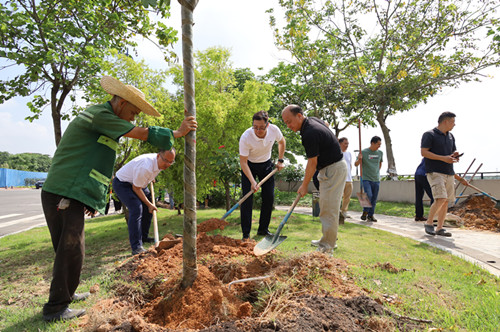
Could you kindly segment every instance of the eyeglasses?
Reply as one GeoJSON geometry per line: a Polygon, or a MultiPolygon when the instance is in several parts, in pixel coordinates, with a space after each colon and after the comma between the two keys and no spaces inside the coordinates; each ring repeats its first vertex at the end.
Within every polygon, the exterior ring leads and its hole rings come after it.
{"type": "Polygon", "coordinates": [[[253,126],[253,129],[257,131],[262,131],[266,130],[267,126],[267,122],[266,125],[261,127],[255,126],[253,126]]]}
{"type": "Polygon", "coordinates": [[[169,165],[173,165],[175,162],[175,160],[169,161],[164,158],[161,154],[161,152],[159,155],[162,160],[169,165]]]}

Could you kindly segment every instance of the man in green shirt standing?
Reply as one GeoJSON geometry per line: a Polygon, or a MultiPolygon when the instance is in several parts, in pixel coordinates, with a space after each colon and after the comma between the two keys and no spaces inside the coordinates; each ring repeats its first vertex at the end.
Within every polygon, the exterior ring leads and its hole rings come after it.
{"type": "Polygon", "coordinates": [[[373,136],[370,142],[370,147],[362,150],[355,163],[355,167],[362,163],[362,171],[361,184],[363,188],[370,200],[372,207],[368,208],[364,207],[361,219],[373,222],[377,221],[374,216],[375,209],[379,191],[380,183],[380,169],[382,165],[383,152],[379,150],[381,143],[381,138],[377,136],[373,136]]]}
{"type": "Polygon", "coordinates": [[[196,130],[197,124],[193,116],[185,118],[178,130],[153,126],[148,128],[135,127],[131,122],[141,112],[154,116],[162,116],[145,99],[144,94],[135,87],[124,84],[110,76],[104,76],[100,82],[103,89],[114,97],[105,104],[91,106],[77,116],[68,126],[54,155],[51,167],[41,194],[42,205],[56,255],[53,268],[53,278],[51,284],[49,298],[43,309],[43,319],[47,321],[66,320],[81,316],[86,311],[77,309],[72,310],[67,307],[71,302],[85,299],[89,294],[74,294],[79,284],[84,254],[84,214],[93,215],[97,211],[104,213],[106,202],[105,198],[113,171],[119,139],[123,136],[143,140],[161,149],[170,150],[175,138],[184,136],[192,130],[196,130]]]}

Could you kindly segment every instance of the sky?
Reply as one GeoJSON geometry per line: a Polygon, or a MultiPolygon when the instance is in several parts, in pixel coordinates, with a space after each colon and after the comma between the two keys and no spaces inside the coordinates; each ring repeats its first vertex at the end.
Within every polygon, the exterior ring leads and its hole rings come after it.
{"type": "MultiPolygon", "coordinates": [[[[456,126],[452,132],[455,136],[457,149],[465,154],[455,166],[455,172],[465,172],[474,159],[476,159],[470,170],[475,171],[482,162],[481,171],[500,172],[500,157],[498,144],[500,140],[500,69],[492,69],[484,73],[490,76],[482,81],[463,84],[457,89],[446,89],[415,109],[390,117],[387,122],[390,132],[398,174],[413,174],[421,159],[420,152],[420,141],[422,133],[437,126],[438,115],[445,111],[450,111],[456,114],[456,126]]],[[[280,51],[274,45],[272,30],[269,26],[269,15],[264,11],[273,6],[274,1],[264,0],[238,0],[236,5],[236,0],[200,0],[194,12],[195,24],[193,28],[195,50],[204,50],[209,47],[222,46],[231,49],[233,68],[249,68],[257,75],[264,74],[280,61],[287,61],[291,58],[286,52],[280,51]]],[[[46,110],[39,120],[30,123],[23,119],[30,114],[26,104],[29,98],[14,98],[0,105],[0,150],[12,153],[32,152],[53,155],[55,148],[50,112],[46,110]]],[[[137,58],[144,59],[150,67],[167,69],[160,52],[154,45],[146,41],[140,41],[137,58]]],[[[343,131],[340,135],[348,138],[350,143],[349,152],[359,149],[358,130],[354,127],[343,131]]],[[[181,39],[181,31],[180,6],[177,1],[172,1],[172,16],[168,23],[179,30],[179,39],[181,39]]],[[[384,136],[379,128],[362,127],[362,148],[368,148],[371,136],[384,136]]],[[[387,163],[384,139],[381,149],[384,153],[384,159],[381,174],[385,174],[387,163]]],[[[174,48],[180,58],[182,55],[180,41],[174,48]]],[[[64,131],[68,122],[63,123],[64,131]]]]}

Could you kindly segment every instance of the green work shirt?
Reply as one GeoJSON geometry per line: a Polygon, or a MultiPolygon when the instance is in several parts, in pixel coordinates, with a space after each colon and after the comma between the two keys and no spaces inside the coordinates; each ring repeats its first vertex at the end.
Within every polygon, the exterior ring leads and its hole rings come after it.
{"type": "Polygon", "coordinates": [[[373,151],[369,148],[367,148],[362,150],[362,179],[367,181],[380,182],[380,165],[382,161],[383,156],[383,152],[379,150],[373,151]]]}
{"type": "Polygon", "coordinates": [[[99,212],[104,213],[106,202],[105,198],[113,171],[119,138],[134,128],[133,124],[120,118],[114,113],[110,103],[92,106],[79,114],[68,126],[55,153],[47,178],[42,189],[48,192],[77,200],[99,212]]]}

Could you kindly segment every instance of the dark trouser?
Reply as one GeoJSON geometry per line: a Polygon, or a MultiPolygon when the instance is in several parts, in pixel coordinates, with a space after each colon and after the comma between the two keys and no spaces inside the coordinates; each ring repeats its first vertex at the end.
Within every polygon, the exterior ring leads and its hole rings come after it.
{"type": "Polygon", "coordinates": [[[424,213],[423,202],[424,190],[431,200],[431,206],[434,202],[431,188],[426,176],[424,175],[415,175],[415,216],[418,218],[422,218],[424,213]]]}
{"type": "MultiPolygon", "coordinates": [[[[274,200],[274,190],[275,184],[273,175],[262,185],[261,189],[262,204],[260,214],[259,225],[258,232],[262,233],[267,232],[272,212],[274,200]]],[[[241,225],[243,237],[249,237],[251,229],[252,219],[253,197],[253,193],[246,201],[242,203],[240,208],[241,218],[241,225]]],[[[255,180],[260,181],[272,171],[274,167],[273,163],[269,160],[263,163],[253,163],[248,160],[248,165],[255,180]]],[[[249,180],[242,171],[242,196],[246,195],[251,189],[251,184],[249,180]]]]}
{"type": "MultiPolygon", "coordinates": [[[[152,214],[149,212],[148,208],[139,198],[134,192],[131,183],[120,181],[116,176],[113,180],[113,188],[119,199],[129,210],[129,218],[128,222],[129,240],[132,251],[136,250],[143,245],[143,241],[147,239],[152,218],[152,214]]],[[[148,199],[151,200],[151,195],[148,188],[144,188],[143,191],[148,199]]]]}
{"type": "Polygon", "coordinates": [[[55,313],[65,309],[71,301],[80,281],[80,275],[84,257],[85,246],[84,225],[84,204],[76,200],[70,199],[69,207],[63,210],[58,210],[58,203],[63,197],[42,190],[41,197],[42,205],[46,220],[49,229],[54,250],[56,255],[54,260],[52,281],[50,288],[49,301],[43,306],[43,314],[46,315],[55,313]]]}
{"type": "Polygon", "coordinates": [[[372,206],[372,207],[368,208],[364,206],[363,211],[368,213],[369,216],[373,216],[375,211],[378,196],[380,184],[380,182],[370,181],[361,179],[362,183],[362,184],[365,191],[369,199],[372,206]]]}

